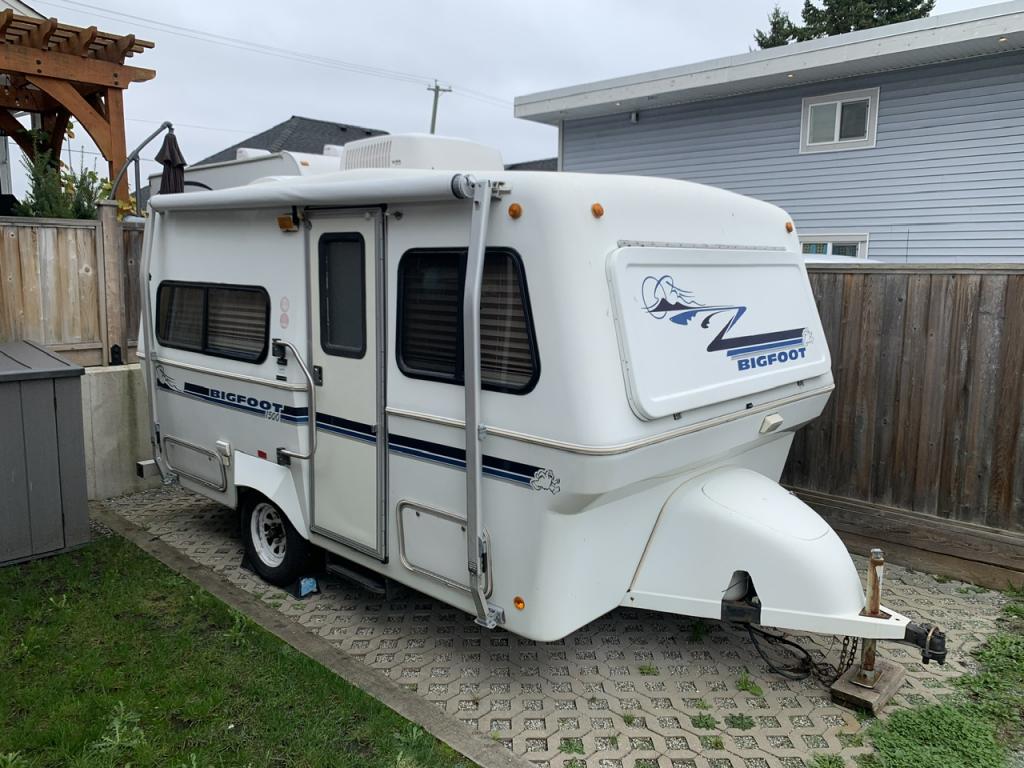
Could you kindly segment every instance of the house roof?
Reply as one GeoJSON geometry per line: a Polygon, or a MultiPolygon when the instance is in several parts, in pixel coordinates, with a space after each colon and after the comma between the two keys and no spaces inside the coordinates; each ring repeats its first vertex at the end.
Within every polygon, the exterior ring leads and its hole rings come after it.
{"type": "Polygon", "coordinates": [[[380,130],[298,116],[292,116],[287,120],[239,142],[200,161],[196,165],[232,160],[236,159],[236,150],[240,148],[264,149],[272,152],[287,151],[321,154],[325,144],[343,145],[350,141],[387,133],[380,130]]]}
{"type": "Polygon", "coordinates": [[[1012,1],[859,31],[666,69],[525,95],[515,98],[515,117],[552,124],[571,119],[645,109],[785,87],[1024,49],[1024,0],[1012,1]]]}
{"type": "Polygon", "coordinates": [[[9,9],[13,10],[15,14],[33,17],[41,19],[45,18],[42,14],[26,3],[19,0],[0,0],[0,10],[9,9]]]}
{"type": "Polygon", "coordinates": [[[557,158],[546,158],[542,159],[512,163],[505,165],[505,170],[526,171],[557,171],[557,158]]]}

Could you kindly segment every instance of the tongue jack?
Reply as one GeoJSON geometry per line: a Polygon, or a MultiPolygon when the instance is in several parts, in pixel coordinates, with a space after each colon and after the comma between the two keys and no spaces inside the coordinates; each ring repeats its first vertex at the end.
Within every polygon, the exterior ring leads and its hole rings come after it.
{"type": "MultiPolygon", "coordinates": [[[[833,701],[857,709],[867,709],[876,714],[884,706],[900,687],[905,676],[905,670],[896,664],[877,658],[877,639],[863,639],[860,663],[847,670],[830,688],[833,701]]],[[[890,616],[881,610],[881,592],[884,575],[884,552],[875,547],[870,553],[868,568],[866,606],[861,615],[884,620],[890,616]]]]}

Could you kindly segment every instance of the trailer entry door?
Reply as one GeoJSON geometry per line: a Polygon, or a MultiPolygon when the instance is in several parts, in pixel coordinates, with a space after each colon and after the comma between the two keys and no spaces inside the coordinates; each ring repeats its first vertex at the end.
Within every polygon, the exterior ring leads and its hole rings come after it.
{"type": "Polygon", "coordinates": [[[379,350],[383,348],[383,324],[377,320],[377,308],[382,307],[380,269],[380,211],[312,216],[309,256],[312,363],[317,384],[317,412],[318,446],[313,463],[313,499],[312,525],[314,532],[381,559],[386,557],[383,481],[387,440],[382,413],[384,407],[379,350]]]}

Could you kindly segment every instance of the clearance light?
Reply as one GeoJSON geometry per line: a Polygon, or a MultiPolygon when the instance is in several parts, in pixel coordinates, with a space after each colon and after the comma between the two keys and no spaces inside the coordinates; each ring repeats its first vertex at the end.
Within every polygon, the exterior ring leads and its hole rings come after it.
{"type": "Polygon", "coordinates": [[[297,218],[292,214],[285,214],[277,216],[276,220],[280,230],[284,232],[296,232],[299,228],[297,218]]]}
{"type": "Polygon", "coordinates": [[[513,601],[514,607],[518,610],[524,610],[525,606],[525,600],[520,596],[515,596],[513,601]]]}
{"type": "Polygon", "coordinates": [[[515,220],[520,218],[522,214],[522,206],[518,203],[511,203],[508,208],[508,213],[509,217],[515,220]]]}
{"type": "Polygon", "coordinates": [[[595,202],[591,207],[591,211],[592,215],[596,218],[601,218],[604,214],[604,210],[603,206],[599,203],[595,202]]]}
{"type": "Polygon", "coordinates": [[[999,43],[1004,43],[1008,42],[1008,38],[1004,36],[1002,38],[1001,36],[998,40],[999,43]]]}
{"type": "Polygon", "coordinates": [[[792,233],[794,230],[794,226],[792,222],[788,220],[785,224],[785,228],[787,233],[792,233]]]}

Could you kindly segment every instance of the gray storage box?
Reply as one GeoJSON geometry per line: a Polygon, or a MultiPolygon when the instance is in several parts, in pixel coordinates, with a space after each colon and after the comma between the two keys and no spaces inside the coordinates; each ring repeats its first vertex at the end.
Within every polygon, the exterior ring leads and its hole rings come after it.
{"type": "Polygon", "coordinates": [[[85,372],[82,368],[30,342],[0,343],[0,565],[56,553],[89,541],[89,534],[80,377],[85,372]]]}

